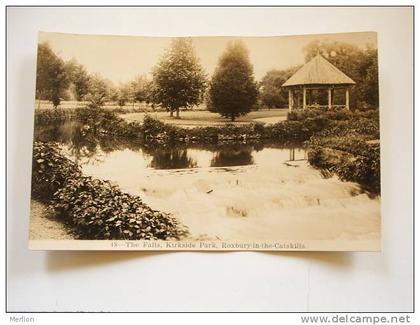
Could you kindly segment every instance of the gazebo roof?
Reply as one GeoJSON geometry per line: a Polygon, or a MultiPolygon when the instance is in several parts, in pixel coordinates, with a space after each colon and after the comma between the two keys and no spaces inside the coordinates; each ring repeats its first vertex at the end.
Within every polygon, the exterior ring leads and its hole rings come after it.
{"type": "Polygon", "coordinates": [[[283,87],[303,85],[347,85],[356,84],[353,80],[329,62],[322,56],[319,54],[312,59],[303,66],[282,85],[283,87]]]}

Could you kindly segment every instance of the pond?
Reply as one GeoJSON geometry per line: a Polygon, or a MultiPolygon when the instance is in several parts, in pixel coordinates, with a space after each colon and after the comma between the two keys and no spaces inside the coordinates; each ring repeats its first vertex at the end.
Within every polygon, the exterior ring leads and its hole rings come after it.
{"type": "MultiPolygon", "coordinates": [[[[114,140],[89,139],[77,133],[70,127],[64,132],[55,133],[54,138],[59,140],[66,155],[80,164],[84,173],[97,178],[109,180],[117,184],[125,191],[139,196],[154,209],[171,213],[190,229],[192,239],[257,240],[330,240],[341,239],[376,240],[380,238],[380,198],[371,198],[355,183],[341,181],[336,177],[326,177],[308,164],[305,150],[300,145],[258,144],[236,144],[197,146],[161,146],[119,142],[114,140]]],[[[36,137],[45,139],[48,133],[45,129],[43,135],[39,132],[36,137]]]]}

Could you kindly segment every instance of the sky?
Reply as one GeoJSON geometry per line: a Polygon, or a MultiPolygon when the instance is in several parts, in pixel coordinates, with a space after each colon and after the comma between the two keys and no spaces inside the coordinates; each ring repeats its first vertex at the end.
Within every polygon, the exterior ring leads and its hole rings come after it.
{"type": "MultiPolygon", "coordinates": [[[[48,42],[55,53],[65,60],[75,59],[91,73],[97,73],[117,84],[129,81],[140,75],[146,75],[150,77],[153,66],[157,63],[172,39],[168,37],[116,36],[106,35],[93,35],[53,33],[39,32],[39,42],[48,42]]],[[[363,48],[368,44],[377,47],[376,33],[372,32],[352,33],[267,37],[192,37],[193,46],[202,66],[209,76],[211,76],[218,62],[220,56],[226,48],[229,41],[240,39],[244,42],[249,51],[251,62],[254,68],[254,77],[260,81],[267,71],[274,69],[286,69],[292,66],[304,63],[304,47],[309,43],[315,40],[326,41],[336,41],[348,43],[363,48]]]]}

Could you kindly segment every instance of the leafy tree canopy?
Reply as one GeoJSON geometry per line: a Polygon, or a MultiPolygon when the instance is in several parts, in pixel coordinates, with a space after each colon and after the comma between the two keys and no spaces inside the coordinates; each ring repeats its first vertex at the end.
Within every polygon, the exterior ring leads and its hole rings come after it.
{"type": "Polygon", "coordinates": [[[351,102],[351,106],[361,108],[364,106],[379,107],[378,67],[377,50],[369,46],[363,49],[353,45],[342,42],[327,42],[313,41],[304,48],[305,54],[305,60],[308,61],[319,53],[324,56],[327,60],[355,81],[357,83],[352,90],[351,102]]]}
{"type": "Polygon", "coordinates": [[[233,121],[236,117],[249,113],[256,103],[258,94],[257,84],[254,80],[253,72],[253,68],[250,62],[249,55],[247,50],[242,42],[236,41],[229,44],[226,50],[222,55],[212,78],[208,98],[208,104],[212,110],[217,112],[224,117],[229,118],[233,121]]]}
{"type": "Polygon", "coordinates": [[[112,84],[110,81],[103,78],[98,74],[94,74],[90,76],[89,81],[88,91],[85,96],[85,100],[89,101],[88,106],[92,108],[97,108],[103,106],[109,97],[110,93],[110,89],[112,88],[112,84]]]}
{"type": "Polygon", "coordinates": [[[291,77],[301,66],[297,66],[284,70],[275,70],[275,69],[268,71],[259,84],[260,97],[261,105],[270,108],[284,108],[288,106],[288,91],[282,87],[285,81],[291,77]]]}
{"type": "Polygon", "coordinates": [[[166,51],[160,61],[154,69],[153,72],[154,91],[153,98],[156,104],[159,104],[171,112],[171,116],[175,110],[179,118],[179,109],[182,107],[190,107],[198,104],[202,101],[204,92],[206,88],[206,77],[197,57],[194,52],[191,39],[185,38],[178,38],[173,40],[170,47],[166,51]]]}
{"type": "Polygon", "coordinates": [[[66,72],[72,85],[72,91],[76,100],[79,101],[83,101],[85,96],[87,95],[89,91],[90,77],[84,66],[80,64],[74,59],[73,59],[65,63],[66,72]]]}
{"type": "Polygon", "coordinates": [[[36,94],[38,99],[51,100],[55,108],[60,104],[62,98],[66,96],[66,92],[69,85],[69,78],[66,70],[64,61],[53,52],[48,43],[41,43],[38,47],[36,84],[36,94]]]}

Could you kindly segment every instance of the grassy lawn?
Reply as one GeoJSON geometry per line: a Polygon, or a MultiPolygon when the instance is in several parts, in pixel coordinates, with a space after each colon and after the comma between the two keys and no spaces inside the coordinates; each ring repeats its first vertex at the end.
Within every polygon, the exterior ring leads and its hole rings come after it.
{"type": "MultiPolygon", "coordinates": [[[[210,112],[203,109],[204,105],[201,105],[198,110],[181,111],[179,119],[169,117],[169,112],[163,111],[159,111],[153,112],[151,106],[144,103],[134,103],[136,105],[128,104],[122,108],[127,110],[127,112],[119,115],[128,122],[135,121],[142,122],[146,114],[158,119],[166,123],[184,127],[187,128],[213,126],[222,126],[228,123],[232,123],[237,125],[246,124],[253,122],[261,122],[267,124],[273,124],[281,121],[286,120],[288,109],[263,109],[251,112],[244,116],[239,117],[233,122],[228,119],[221,117],[219,114],[210,112]],[[129,113],[130,110],[143,110],[146,112],[137,112],[129,113]]],[[[88,102],[68,101],[62,101],[59,107],[64,110],[73,110],[79,107],[85,107],[88,102]]],[[[36,100],[35,107],[42,109],[49,109],[54,110],[52,103],[49,101],[40,101],[36,100]]],[[[102,107],[112,111],[121,108],[113,103],[107,103],[102,107]]]]}
{"type": "MultiPolygon", "coordinates": [[[[222,118],[219,114],[201,110],[199,111],[184,111],[180,112],[180,118],[178,119],[169,116],[168,112],[133,113],[121,114],[122,118],[129,122],[134,121],[138,121],[142,122],[145,115],[148,114],[153,117],[170,124],[186,127],[222,126],[227,123],[231,123],[230,119],[222,118]]],[[[235,120],[234,124],[245,124],[253,122],[261,122],[269,124],[278,122],[286,119],[288,110],[286,109],[272,109],[270,110],[262,110],[250,112],[249,114],[240,117],[235,120]]]]}

